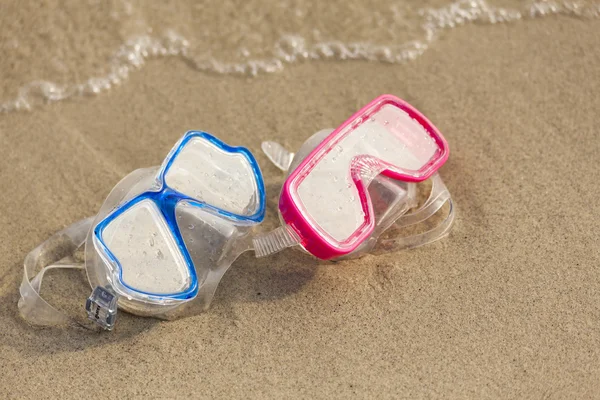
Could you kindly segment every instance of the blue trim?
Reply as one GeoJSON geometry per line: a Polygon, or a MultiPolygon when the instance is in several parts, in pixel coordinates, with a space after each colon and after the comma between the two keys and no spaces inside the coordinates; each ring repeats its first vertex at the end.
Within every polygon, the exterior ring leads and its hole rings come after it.
{"type": "Polygon", "coordinates": [[[266,208],[266,194],[262,174],[256,160],[250,151],[243,147],[231,147],[217,138],[207,133],[198,131],[189,131],[184,135],[167,156],[160,169],[157,178],[160,183],[160,191],[146,191],[123,204],[117,208],[94,227],[94,235],[102,250],[109,259],[118,267],[120,283],[130,290],[147,295],[165,298],[180,299],[192,299],[198,294],[198,282],[195,268],[182,236],[176,220],[175,211],[177,204],[181,201],[185,201],[191,206],[208,209],[234,221],[259,223],[264,219],[266,208]],[[182,254],[188,268],[192,282],[189,288],[182,292],[167,294],[148,293],[132,288],[123,281],[123,270],[119,261],[108,248],[103,239],[104,230],[111,222],[129,209],[143,200],[150,200],[156,205],[167,224],[182,254]],[[164,177],[185,145],[193,138],[200,138],[206,140],[227,152],[233,154],[242,154],[247,160],[252,168],[259,195],[259,207],[255,214],[250,216],[238,215],[192,198],[174,190],[167,186],[164,177]]]}

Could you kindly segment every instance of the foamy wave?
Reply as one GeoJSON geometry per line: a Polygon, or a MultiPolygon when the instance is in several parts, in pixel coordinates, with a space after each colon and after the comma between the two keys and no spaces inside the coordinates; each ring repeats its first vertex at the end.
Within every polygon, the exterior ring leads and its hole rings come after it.
{"type": "Polygon", "coordinates": [[[402,63],[413,60],[423,54],[442,32],[469,23],[483,23],[488,24],[507,23],[560,14],[583,18],[595,18],[600,16],[600,5],[581,1],[568,2],[544,1],[533,2],[521,9],[509,9],[494,6],[483,0],[461,0],[439,8],[428,8],[419,10],[421,33],[420,38],[400,44],[380,44],[369,41],[349,42],[341,40],[313,41],[301,35],[283,35],[266,53],[272,55],[267,58],[248,59],[245,54],[233,63],[193,53],[189,40],[170,28],[161,36],[142,35],[129,38],[114,53],[109,62],[106,75],[90,77],[81,84],[62,84],[43,80],[30,82],[21,87],[16,99],[0,103],[0,112],[28,110],[40,105],[63,100],[76,96],[99,94],[125,82],[132,72],[144,66],[147,61],[156,58],[179,57],[198,71],[220,74],[255,75],[263,73],[275,73],[283,70],[285,66],[302,62],[330,60],[361,60],[390,63],[402,63]]]}

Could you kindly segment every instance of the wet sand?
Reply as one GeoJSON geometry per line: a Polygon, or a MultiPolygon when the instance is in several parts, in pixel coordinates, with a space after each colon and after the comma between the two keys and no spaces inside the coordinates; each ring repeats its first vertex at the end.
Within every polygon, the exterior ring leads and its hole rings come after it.
{"type": "Polygon", "coordinates": [[[291,66],[279,74],[247,78],[197,73],[177,59],[155,60],[133,75],[127,83],[97,97],[78,98],[34,110],[0,115],[0,377],[0,393],[6,398],[77,398],[85,396],[173,398],[590,398],[600,395],[600,215],[598,111],[600,107],[600,52],[597,47],[600,22],[553,16],[543,20],[496,26],[465,26],[450,33],[414,62],[404,65],[324,62],[291,66]],[[265,229],[274,225],[280,172],[260,153],[260,141],[273,138],[294,149],[315,131],[338,124],[380,93],[392,93],[412,103],[436,124],[451,145],[451,156],[440,172],[459,208],[456,224],[448,238],[420,249],[333,264],[320,263],[291,249],[260,261],[246,253],[226,273],[209,312],[166,323],[121,313],[115,332],[98,334],[76,329],[32,328],[18,316],[17,303],[23,260],[28,251],[66,225],[96,212],[113,186],[132,169],[159,164],[174,142],[188,129],[208,130],[230,144],[248,146],[257,156],[267,183],[269,204],[265,229]]]}

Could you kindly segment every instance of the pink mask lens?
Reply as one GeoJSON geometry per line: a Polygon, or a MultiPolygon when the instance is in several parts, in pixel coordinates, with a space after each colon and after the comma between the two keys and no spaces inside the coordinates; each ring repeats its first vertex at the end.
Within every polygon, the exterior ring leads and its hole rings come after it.
{"type": "Polygon", "coordinates": [[[313,150],[289,176],[284,185],[280,202],[280,210],[284,220],[299,235],[301,244],[315,256],[326,259],[347,254],[355,249],[373,230],[374,222],[373,209],[368,192],[369,183],[379,174],[401,181],[418,182],[427,179],[446,161],[449,153],[447,143],[439,131],[417,110],[405,102],[393,96],[385,95],[374,100],[335,130],[313,150]]]}

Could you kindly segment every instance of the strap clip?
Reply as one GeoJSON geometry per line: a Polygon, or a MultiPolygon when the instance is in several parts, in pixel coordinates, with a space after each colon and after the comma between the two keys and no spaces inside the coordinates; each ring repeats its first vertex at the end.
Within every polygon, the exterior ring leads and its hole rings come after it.
{"type": "Polygon", "coordinates": [[[86,306],[85,306],[89,319],[94,321],[106,330],[112,330],[116,321],[117,311],[117,304],[118,298],[115,293],[101,286],[97,286],[93,291],[86,301],[86,306]]]}

